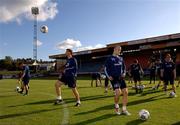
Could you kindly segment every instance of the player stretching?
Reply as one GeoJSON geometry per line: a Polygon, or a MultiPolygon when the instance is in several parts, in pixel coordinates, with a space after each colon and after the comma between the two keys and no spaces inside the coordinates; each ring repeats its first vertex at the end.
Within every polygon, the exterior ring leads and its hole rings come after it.
{"type": "Polygon", "coordinates": [[[19,66],[23,71],[23,73],[21,77],[22,83],[23,83],[22,90],[18,93],[21,93],[22,95],[24,88],[26,92],[23,94],[24,96],[28,95],[29,86],[30,74],[29,66],[26,65],[22,63],[20,63],[19,66]]]}
{"type": "Polygon", "coordinates": [[[69,88],[71,88],[73,93],[75,97],[77,102],[75,106],[80,106],[81,102],[80,101],[80,97],[78,91],[76,87],[76,83],[77,71],[77,63],[76,59],[72,56],[73,53],[71,49],[66,49],[66,53],[65,53],[67,57],[67,61],[65,65],[65,69],[64,69],[62,74],[60,78],[59,78],[55,84],[55,91],[56,89],[57,98],[55,102],[55,104],[61,104],[62,102],[61,89],[61,85],[63,84],[68,85],[69,88]]]}
{"type": "Polygon", "coordinates": [[[114,48],[113,55],[107,58],[105,65],[105,72],[111,82],[113,88],[115,92],[114,99],[115,107],[115,111],[117,115],[123,114],[128,115],[132,115],[127,111],[126,107],[128,100],[128,90],[126,86],[126,84],[124,78],[126,74],[126,70],[123,58],[121,57],[119,57],[121,51],[121,47],[119,46],[117,46],[114,48]],[[119,107],[119,98],[121,94],[121,90],[123,95],[122,100],[122,112],[120,112],[119,107]]]}
{"type": "Polygon", "coordinates": [[[165,60],[162,66],[161,73],[162,78],[163,76],[164,82],[164,88],[166,95],[167,93],[167,86],[170,81],[171,86],[172,84],[172,89],[174,92],[175,93],[176,93],[174,81],[176,77],[176,74],[175,63],[172,61],[171,56],[170,54],[167,54],[165,58],[165,60]]]}

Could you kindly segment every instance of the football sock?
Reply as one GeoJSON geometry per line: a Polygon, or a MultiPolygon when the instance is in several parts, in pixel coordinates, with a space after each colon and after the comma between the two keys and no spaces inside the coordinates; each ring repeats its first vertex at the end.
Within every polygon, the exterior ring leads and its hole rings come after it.
{"type": "Polygon", "coordinates": [[[62,100],[62,97],[61,96],[57,96],[58,101],[59,100],[62,100]]]}
{"type": "Polygon", "coordinates": [[[78,101],[76,102],[80,104],[81,103],[80,100],[76,100],[78,101]]]}
{"type": "Polygon", "coordinates": [[[122,106],[122,110],[125,111],[126,111],[126,106],[122,106]]]}

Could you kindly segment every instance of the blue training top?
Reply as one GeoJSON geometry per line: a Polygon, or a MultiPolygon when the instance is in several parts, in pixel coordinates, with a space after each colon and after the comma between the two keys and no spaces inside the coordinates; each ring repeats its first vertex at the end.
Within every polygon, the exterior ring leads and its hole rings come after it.
{"type": "Polygon", "coordinates": [[[24,70],[23,73],[25,74],[23,78],[30,78],[30,71],[29,66],[24,66],[23,69],[24,70]]]}
{"type": "Polygon", "coordinates": [[[162,66],[162,69],[164,69],[164,77],[170,77],[174,76],[173,71],[175,68],[175,63],[173,62],[167,62],[165,61],[162,66]]]}
{"type": "Polygon", "coordinates": [[[113,56],[113,55],[109,57],[108,57],[105,64],[105,68],[104,70],[106,75],[109,77],[111,76],[112,77],[119,77],[123,74],[126,73],[126,69],[125,64],[123,58],[118,56],[113,56]]]}
{"type": "Polygon", "coordinates": [[[67,76],[73,76],[71,75],[76,76],[77,76],[77,71],[78,67],[77,64],[77,60],[73,57],[68,59],[67,60],[67,61],[65,65],[65,71],[64,69],[65,73],[63,73],[67,76]]]}

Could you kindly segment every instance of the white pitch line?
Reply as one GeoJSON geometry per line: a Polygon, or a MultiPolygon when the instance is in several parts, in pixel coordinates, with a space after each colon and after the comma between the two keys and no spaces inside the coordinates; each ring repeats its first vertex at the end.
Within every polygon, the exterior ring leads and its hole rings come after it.
{"type": "MultiPolygon", "coordinates": [[[[67,107],[67,105],[64,101],[62,104],[63,108],[63,113],[64,111],[63,115],[63,119],[60,124],[63,125],[68,125],[69,123],[69,111],[67,107]]],[[[37,92],[45,95],[48,95],[54,98],[54,95],[52,94],[41,92],[37,92]]]]}

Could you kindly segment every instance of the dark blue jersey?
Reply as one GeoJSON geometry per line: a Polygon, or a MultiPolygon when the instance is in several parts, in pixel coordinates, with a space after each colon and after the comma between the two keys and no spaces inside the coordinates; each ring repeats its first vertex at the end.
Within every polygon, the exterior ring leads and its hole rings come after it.
{"type": "Polygon", "coordinates": [[[23,74],[24,74],[23,78],[30,78],[30,73],[29,66],[24,66],[23,69],[23,74]]]}
{"type": "Polygon", "coordinates": [[[158,74],[160,74],[160,70],[161,70],[163,66],[162,65],[164,64],[160,63],[156,63],[156,69],[158,74]]]}
{"type": "Polygon", "coordinates": [[[173,75],[173,71],[175,68],[175,63],[173,62],[167,62],[165,61],[162,66],[162,68],[164,71],[164,77],[170,77],[168,76],[172,77],[174,74],[173,75]]]}
{"type": "Polygon", "coordinates": [[[132,75],[139,74],[140,74],[141,68],[140,64],[131,64],[131,67],[130,65],[132,75]]]}
{"type": "Polygon", "coordinates": [[[108,77],[111,77],[109,76],[114,77],[119,77],[123,74],[126,73],[126,69],[125,64],[123,58],[118,56],[113,56],[113,55],[109,57],[108,57],[105,64],[105,72],[108,77]]]}
{"type": "Polygon", "coordinates": [[[152,65],[150,69],[151,72],[154,73],[156,72],[156,65],[152,65]]]}
{"type": "Polygon", "coordinates": [[[77,60],[73,57],[68,59],[67,60],[67,61],[65,65],[65,69],[64,72],[65,70],[65,75],[68,76],[73,76],[71,75],[76,76],[77,76],[77,60]]]}

